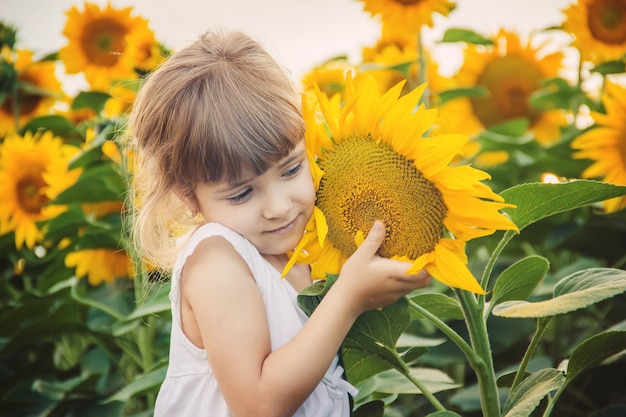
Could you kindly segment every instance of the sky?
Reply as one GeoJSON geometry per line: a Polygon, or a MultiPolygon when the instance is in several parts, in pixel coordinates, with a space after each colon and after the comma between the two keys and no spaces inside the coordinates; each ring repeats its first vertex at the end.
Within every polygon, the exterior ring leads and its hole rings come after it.
{"type": "MultiPolygon", "coordinates": [[[[170,49],[175,50],[189,43],[210,27],[220,27],[242,29],[260,41],[277,60],[291,72],[294,79],[299,79],[316,66],[333,57],[344,55],[352,62],[359,63],[361,48],[375,44],[380,28],[378,21],[363,10],[363,2],[356,0],[110,0],[114,8],[133,7],[133,14],[146,18],[157,38],[170,49]]],[[[463,60],[458,46],[436,44],[445,30],[452,27],[472,29],[484,35],[494,34],[502,27],[524,34],[536,30],[558,25],[563,21],[562,10],[575,0],[456,0],[457,8],[447,17],[435,15],[435,26],[424,33],[426,46],[432,46],[431,54],[438,61],[442,75],[451,75],[463,60]]],[[[34,50],[36,56],[43,56],[60,48],[67,42],[61,32],[66,20],[65,12],[73,6],[83,10],[83,0],[0,0],[0,20],[18,27],[18,47],[34,50]]],[[[92,0],[103,8],[107,5],[107,0],[92,0]]]]}

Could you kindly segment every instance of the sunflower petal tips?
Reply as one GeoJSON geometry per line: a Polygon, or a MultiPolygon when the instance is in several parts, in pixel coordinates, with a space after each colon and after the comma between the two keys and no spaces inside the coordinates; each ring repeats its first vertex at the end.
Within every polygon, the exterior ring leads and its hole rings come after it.
{"type": "Polygon", "coordinates": [[[362,230],[358,230],[355,237],[355,243],[357,247],[357,248],[361,246],[365,239],[365,235],[363,231],[362,230]]]}

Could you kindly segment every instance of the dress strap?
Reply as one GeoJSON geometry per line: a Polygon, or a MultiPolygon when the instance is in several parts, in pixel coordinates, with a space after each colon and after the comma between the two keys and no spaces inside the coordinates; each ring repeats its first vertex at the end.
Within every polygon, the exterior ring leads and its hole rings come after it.
{"type": "Polygon", "coordinates": [[[330,394],[337,399],[342,399],[345,392],[349,393],[353,398],[358,394],[359,390],[343,378],[344,369],[340,366],[336,366],[332,371],[328,371],[323,378],[323,382],[329,389],[330,394]]]}

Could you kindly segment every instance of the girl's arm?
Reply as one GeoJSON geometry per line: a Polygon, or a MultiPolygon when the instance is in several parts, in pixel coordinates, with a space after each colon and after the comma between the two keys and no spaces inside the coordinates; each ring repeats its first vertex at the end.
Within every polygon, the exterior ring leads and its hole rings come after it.
{"type": "Polygon", "coordinates": [[[289,342],[275,351],[271,351],[270,338],[263,301],[249,269],[231,245],[221,238],[213,238],[203,241],[186,263],[183,281],[183,316],[190,307],[196,322],[183,330],[197,345],[203,345],[222,392],[233,416],[290,416],[297,410],[320,382],[354,321],[362,312],[389,304],[415,289],[425,287],[431,279],[426,273],[405,275],[410,264],[381,258],[374,254],[385,236],[384,225],[378,222],[357,251],[346,263],[337,281],[323,299],[300,332],[289,342]],[[194,334],[201,339],[194,341],[194,334]]]}

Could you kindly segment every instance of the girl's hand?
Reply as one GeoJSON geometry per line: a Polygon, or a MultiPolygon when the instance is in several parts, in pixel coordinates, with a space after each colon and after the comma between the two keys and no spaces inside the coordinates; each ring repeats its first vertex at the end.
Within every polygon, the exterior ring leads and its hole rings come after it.
{"type": "Polygon", "coordinates": [[[429,284],[432,278],[424,269],[416,274],[406,274],[412,263],[383,258],[375,254],[385,238],[385,225],[380,221],[376,221],[364,241],[351,257],[347,260],[341,270],[339,278],[333,287],[340,291],[345,291],[345,301],[351,304],[351,310],[357,316],[363,312],[388,305],[416,289],[423,288],[429,284]]]}

